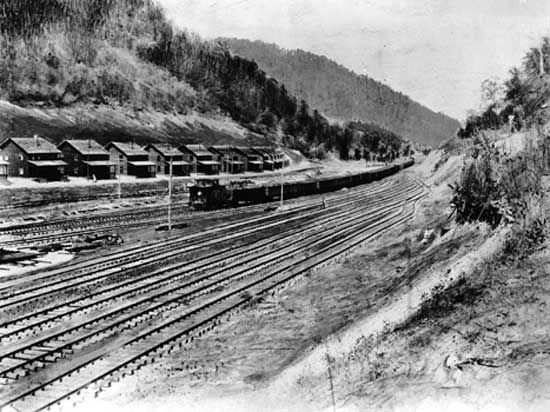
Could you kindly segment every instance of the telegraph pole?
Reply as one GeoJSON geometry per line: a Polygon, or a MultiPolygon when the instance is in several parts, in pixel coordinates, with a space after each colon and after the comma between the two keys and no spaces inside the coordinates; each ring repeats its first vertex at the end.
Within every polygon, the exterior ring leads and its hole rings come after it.
{"type": "Polygon", "coordinates": [[[280,190],[280,208],[282,211],[283,205],[284,181],[283,176],[284,178],[283,172],[283,168],[281,168],[281,172],[280,179],[281,183],[280,190]]]}
{"type": "Polygon", "coordinates": [[[119,204],[121,201],[121,173],[120,166],[121,162],[120,161],[120,156],[118,159],[118,168],[117,172],[118,180],[118,198],[119,204]]]}
{"type": "Polygon", "coordinates": [[[171,156],[170,160],[169,169],[170,173],[169,180],[169,189],[168,210],[168,229],[170,232],[172,228],[171,215],[172,195],[172,187],[173,167],[173,159],[171,156]]]}

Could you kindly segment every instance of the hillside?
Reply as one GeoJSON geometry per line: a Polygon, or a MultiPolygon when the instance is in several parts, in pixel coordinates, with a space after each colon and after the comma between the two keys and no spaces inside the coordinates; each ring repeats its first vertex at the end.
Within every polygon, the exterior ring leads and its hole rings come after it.
{"type": "Polygon", "coordinates": [[[434,112],[406,96],[371,78],[363,75],[358,75],[326,57],[300,50],[285,50],[275,45],[262,42],[237,39],[219,39],[237,55],[254,60],[270,75],[280,80],[290,92],[307,101],[325,115],[337,119],[349,120],[354,119],[377,124],[407,139],[436,147],[443,141],[453,136],[460,126],[457,121],[443,114],[434,112]]]}
{"type": "Polygon", "coordinates": [[[20,0],[3,5],[0,17],[0,137],[14,135],[29,136],[38,133],[57,142],[66,137],[93,137],[102,142],[114,138],[144,143],[153,139],[175,143],[197,141],[205,143],[232,143],[237,139],[281,143],[310,155],[328,150],[338,151],[345,160],[353,146],[362,139],[382,157],[390,157],[388,146],[398,152],[402,142],[401,138],[376,125],[364,125],[361,136],[346,125],[332,124],[316,110],[311,110],[307,101],[299,100],[286,90],[284,86],[261,70],[255,62],[232,54],[217,42],[209,42],[171,25],[160,7],[152,0],[96,0],[85,2],[78,0],[20,0]],[[35,14],[27,10],[41,10],[35,14]]]}

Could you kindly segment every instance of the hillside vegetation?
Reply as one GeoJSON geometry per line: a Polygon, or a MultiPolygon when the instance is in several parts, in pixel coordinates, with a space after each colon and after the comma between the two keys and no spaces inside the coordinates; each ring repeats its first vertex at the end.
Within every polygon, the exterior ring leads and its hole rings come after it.
{"type": "MultiPolygon", "coordinates": [[[[335,149],[346,160],[354,143],[360,147],[363,134],[349,127],[332,124],[316,110],[311,110],[307,102],[296,98],[282,84],[259,69],[255,62],[232,54],[217,42],[207,42],[192,34],[174,28],[168,21],[162,9],[152,0],[16,0],[3,4],[0,14],[0,98],[23,110],[16,110],[10,105],[0,115],[0,133],[4,135],[33,134],[32,125],[38,126],[34,131],[58,141],[68,135],[79,137],[92,136],[101,141],[112,137],[143,142],[153,139],[170,141],[205,140],[231,143],[232,138],[277,141],[312,155],[335,149]],[[198,121],[189,121],[190,116],[198,121]]],[[[375,150],[380,157],[395,157],[403,142],[401,137],[375,125],[365,125],[370,136],[369,152],[375,150]]]]}
{"type": "Polygon", "coordinates": [[[239,39],[221,39],[235,54],[255,60],[263,70],[284,83],[290,92],[307,101],[327,116],[337,119],[355,119],[359,121],[374,123],[407,139],[437,147],[443,141],[451,137],[461,127],[457,121],[443,114],[434,112],[404,95],[365,75],[359,75],[323,56],[300,50],[285,50],[273,44],[239,39]]]}
{"type": "MultiPolygon", "coordinates": [[[[292,402],[313,401],[316,410],[339,409],[389,411],[433,410],[488,411],[549,411],[550,359],[549,343],[550,289],[550,136],[548,102],[550,95],[550,41],[543,40],[544,72],[540,69],[537,48],[527,53],[524,66],[512,72],[510,80],[504,85],[485,83],[483,89],[503,88],[495,106],[471,117],[468,127],[410,170],[430,188],[429,196],[418,205],[415,217],[406,227],[397,229],[377,244],[368,246],[368,257],[358,253],[344,260],[337,272],[340,277],[352,268],[360,279],[371,279],[386,271],[383,278],[389,287],[383,303],[377,305],[356,325],[321,343],[296,366],[291,366],[268,392],[273,393],[283,385],[293,388],[292,402]],[[485,122],[492,110],[500,123],[485,122]],[[500,114],[504,109],[516,115],[511,121],[500,114]]],[[[370,289],[363,297],[370,302],[377,299],[370,289]]]]}
{"type": "Polygon", "coordinates": [[[525,55],[522,66],[511,70],[509,79],[503,84],[489,80],[482,85],[482,92],[488,106],[482,113],[470,115],[465,127],[458,132],[458,138],[467,144],[469,149],[459,182],[453,187],[454,193],[452,201],[458,223],[484,221],[495,227],[500,224],[512,225],[513,234],[508,242],[508,252],[513,255],[527,255],[536,247],[545,241],[550,229],[550,218],[546,209],[547,189],[543,183],[543,176],[550,172],[550,143],[548,101],[550,97],[550,67],[545,63],[550,61],[550,39],[544,38],[540,48],[530,50],[525,55]],[[496,140],[511,139],[520,130],[525,137],[524,147],[516,153],[496,144],[496,140]],[[541,59],[540,50],[544,51],[541,59]]]}
{"type": "Polygon", "coordinates": [[[470,138],[485,130],[495,130],[504,129],[508,131],[517,131],[546,125],[550,118],[549,104],[550,96],[550,37],[544,37],[536,48],[530,49],[525,55],[520,65],[511,69],[508,78],[502,83],[496,79],[486,79],[481,86],[482,98],[485,108],[479,112],[472,112],[468,118],[464,127],[459,130],[458,137],[463,138],[470,138]]]}

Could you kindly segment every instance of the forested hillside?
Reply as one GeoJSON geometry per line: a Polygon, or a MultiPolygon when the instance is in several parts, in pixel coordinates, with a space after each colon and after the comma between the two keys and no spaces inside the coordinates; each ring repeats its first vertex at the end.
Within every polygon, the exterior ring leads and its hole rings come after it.
{"type": "Polygon", "coordinates": [[[460,125],[457,121],[443,114],[436,113],[389,87],[363,75],[358,75],[328,58],[300,50],[285,50],[275,45],[262,42],[237,39],[219,39],[237,55],[255,60],[261,68],[287,86],[289,91],[304,99],[328,117],[349,120],[353,119],[374,123],[408,139],[421,143],[437,146],[443,141],[454,135],[460,125]]]}
{"type": "MultiPolygon", "coordinates": [[[[308,103],[295,97],[279,82],[262,71],[255,62],[232,54],[217,42],[207,42],[188,32],[174,28],[168,21],[162,9],[152,0],[16,0],[4,3],[0,9],[0,98],[12,105],[0,105],[0,134],[5,135],[32,135],[33,131],[56,140],[69,136],[78,137],[92,136],[100,141],[115,137],[122,140],[199,140],[203,137],[211,141],[230,142],[233,137],[254,139],[277,140],[310,154],[321,147],[322,151],[335,149],[346,159],[358,135],[346,126],[332,125],[317,110],[310,110],[308,103]],[[211,124],[223,126],[212,129],[211,124]],[[238,131],[233,135],[225,130],[238,131]]],[[[380,127],[373,130],[373,139],[383,141],[375,146],[383,149],[382,155],[388,154],[384,140],[395,141],[397,137],[380,127]]]]}

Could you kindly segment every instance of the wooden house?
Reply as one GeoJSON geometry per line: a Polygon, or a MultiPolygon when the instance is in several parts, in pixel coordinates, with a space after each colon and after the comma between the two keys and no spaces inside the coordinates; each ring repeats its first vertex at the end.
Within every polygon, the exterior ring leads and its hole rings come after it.
{"type": "Polygon", "coordinates": [[[221,172],[234,174],[243,173],[246,171],[246,166],[247,158],[245,153],[235,147],[226,145],[217,145],[209,147],[209,150],[214,153],[217,157],[218,162],[221,164],[221,172]]]}
{"type": "Polygon", "coordinates": [[[156,174],[170,174],[170,162],[172,162],[172,174],[176,176],[185,176],[190,174],[193,170],[193,159],[191,155],[187,153],[183,153],[177,149],[167,144],[159,143],[153,143],[148,145],[144,148],[149,154],[149,161],[155,163],[156,167],[156,174]]]}
{"type": "Polygon", "coordinates": [[[270,147],[253,147],[252,149],[261,155],[263,163],[263,170],[269,171],[273,171],[277,168],[282,168],[282,163],[276,150],[270,147]]]}
{"type": "Polygon", "coordinates": [[[190,155],[194,166],[194,172],[199,173],[212,175],[220,173],[220,163],[217,159],[217,155],[207,149],[204,145],[198,144],[190,144],[179,147],[179,150],[186,155],[190,155]]]}
{"type": "Polygon", "coordinates": [[[244,153],[246,159],[245,162],[245,170],[249,172],[263,172],[263,168],[264,164],[262,155],[252,148],[243,146],[244,147],[236,147],[240,152],[244,153]]]}
{"type": "Polygon", "coordinates": [[[82,176],[91,179],[114,179],[116,176],[116,168],[117,164],[110,160],[110,153],[94,140],[88,139],[84,140],[64,140],[57,148],[62,151],[64,159],[68,166],[66,172],[69,176],[82,176]]]}
{"type": "Polygon", "coordinates": [[[156,176],[156,164],[150,161],[148,152],[134,143],[110,142],[104,147],[110,154],[110,160],[117,165],[117,173],[124,175],[131,175],[140,178],[150,178],[156,176]]]}
{"type": "Polygon", "coordinates": [[[65,169],[67,165],[62,159],[62,152],[57,149],[55,145],[41,137],[35,135],[34,137],[10,138],[4,140],[0,145],[0,159],[8,163],[7,170],[8,176],[15,177],[28,177],[41,180],[61,180],[65,175],[65,169]]]}
{"type": "Polygon", "coordinates": [[[6,181],[8,176],[8,168],[9,164],[7,161],[1,160],[0,161],[0,181],[6,181]]]}

